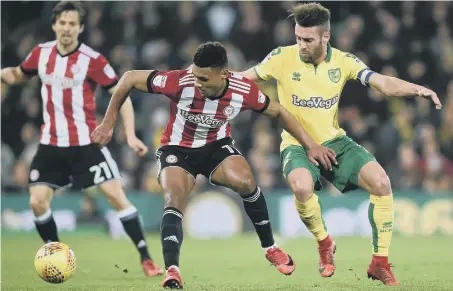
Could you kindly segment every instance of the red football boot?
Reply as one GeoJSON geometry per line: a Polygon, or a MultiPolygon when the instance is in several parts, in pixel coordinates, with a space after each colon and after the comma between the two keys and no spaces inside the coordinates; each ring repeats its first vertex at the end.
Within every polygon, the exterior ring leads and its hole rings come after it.
{"type": "Polygon", "coordinates": [[[373,256],[372,262],[369,266],[367,273],[369,278],[383,282],[384,285],[391,286],[399,286],[400,284],[395,278],[393,273],[391,269],[391,265],[388,262],[388,258],[380,256],[373,256]]]}
{"type": "Polygon", "coordinates": [[[334,255],[336,251],[336,246],[335,242],[329,234],[324,240],[318,242],[318,251],[320,256],[319,265],[319,271],[322,277],[331,277],[334,273],[336,268],[334,255]]]}
{"type": "Polygon", "coordinates": [[[163,270],[156,265],[153,261],[149,259],[146,259],[141,262],[142,268],[145,274],[145,275],[150,277],[163,274],[163,270]]]}
{"type": "Polygon", "coordinates": [[[274,246],[269,248],[266,252],[265,256],[269,262],[271,262],[282,274],[287,275],[291,275],[294,270],[295,270],[296,266],[295,262],[292,259],[292,258],[278,247],[274,246]]]}
{"type": "Polygon", "coordinates": [[[166,289],[183,289],[182,279],[180,273],[180,271],[178,267],[173,265],[168,268],[164,279],[160,285],[166,289]]]}

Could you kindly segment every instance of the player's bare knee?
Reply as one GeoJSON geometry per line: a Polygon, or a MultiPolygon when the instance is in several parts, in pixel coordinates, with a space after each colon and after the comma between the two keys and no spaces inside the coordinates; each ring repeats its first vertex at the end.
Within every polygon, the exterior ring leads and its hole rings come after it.
{"type": "Polygon", "coordinates": [[[31,192],[30,201],[30,206],[35,214],[39,215],[45,213],[50,207],[50,202],[51,198],[47,193],[43,192],[31,192]]]}
{"type": "Polygon", "coordinates": [[[290,182],[290,186],[296,198],[299,202],[304,203],[309,200],[313,193],[313,185],[310,180],[310,182],[308,182],[303,179],[294,179],[294,180],[290,182]]]}
{"type": "Polygon", "coordinates": [[[247,195],[253,192],[256,188],[256,184],[252,176],[247,176],[247,177],[233,181],[232,182],[232,188],[241,195],[247,195]]]}
{"type": "Polygon", "coordinates": [[[373,195],[380,196],[384,196],[391,195],[391,185],[389,177],[387,176],[385,172],[381,172],[374,177],[372,182],[371,185],[371,192],[373,195]]]}

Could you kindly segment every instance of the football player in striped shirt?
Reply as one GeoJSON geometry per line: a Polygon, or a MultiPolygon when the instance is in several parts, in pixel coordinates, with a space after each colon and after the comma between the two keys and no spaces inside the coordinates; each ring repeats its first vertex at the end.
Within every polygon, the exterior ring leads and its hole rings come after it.
{"type": "Polygon", "coordinates": [[[313,149],[308,156],[315,163],[317,159],[327,167],[331,160],[336,161],[333,151],[315,143],[297,122],[293,116],[278,103],[265,96],[253,82],[237,74],[230,73],[227,68],[228,60],[225,48],[219,42],[208,42],[199,46],[193,58],[193,66],[187,70],[165,71],[129,71],[123,75],[113,96],[102,123],[92,134],[93,140],[103,147],[111,138],[118,111],[132,88],[145,92],[162,94],[170,99],[170,119],[161,139],[161,146],[156,153],[159,166],[158,178],[165,196],[165,206],[161,227],[161,237],[164,258],[167,274],[161,285],[165,288],[178,289],[182,288],[182,281],[179,268],[179,254],[183,239],[182,222],[184,209],[189,195],[195,184],[195,179],[198,174],[205,175],[213,185],[224,186],[237,192],[242,198],[245,211],[254,225],[266,258],[283,274],[290,275],[297,267],[291,257],[275,244],[264,194],[256,184],[249,164],[234,145],[231,132],[230,121],[243,111],[252,110],[277,119],[299,142],[313,149]]]}
{"type": "MultiPolygon", "coordinates": [[[[40,144],[31,164],[29,178],[30,205],[35,216],[36,228],[44,242],[59,241],[56,224],[50,206],[55,190],[70,185],[77,189],[86,189],[97,185],[104,192],[110,203],[117,211],[126,232],[132,240],[140,254],[143,271],[148,276],[160,275],[164,272],[156,265],[149,254],[144,234],[140,224],[138,211],[127,198],[120,181],[121,176],[116,163],[106,147],[100,148],[91,140],[90,133],[96,128],[96,108],[95,95],[96,85],[100,85],[111,93],[115,91],[118,77],[105,57],[78,40],[79,34],[83,32],[85,10],[79,2],[71,1],[58,2],[53,10],[52,17],[52,28],[56,35],[57,40],[37,45],[20,66],[1,69],[1,80],[11,85],[21,84],[37,74],[42,81],[41,94],[43,101],[43,113],[44,123],[41,130],[40,144]]],[[[135,135],[134,111],[129,97],[121,111],[129,146],[141,157],[149,150],[135,135]]]]}

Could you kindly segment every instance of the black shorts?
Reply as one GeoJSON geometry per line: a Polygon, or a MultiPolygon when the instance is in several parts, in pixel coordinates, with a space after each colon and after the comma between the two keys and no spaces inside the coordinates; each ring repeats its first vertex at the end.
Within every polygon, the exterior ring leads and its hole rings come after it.
{"type": "Polygon", "coordinates": [[[46,184],[55,189],[71,185],[77,189],[83,189],[100,184],[106,181],[121,178],[119,170],[109,151],[106,147],[100,148],[94,144],[82,146],[60,147],[40,144],[30,166],[29,181],[29,185],[40,184],[46,184]]]}
{"type": "Polygon", "coordinates": [[[194,179],[200,174],[204,175],[208,179],[211,184],[216,185],[211,179],[212,174],[225,159],[231,156],[243,156],[234,146],[234,141],[230,138],[224,138],[206,145],[199,148],[189,148],[171,145],[163,146],[156,151],[156,156],[158,160],[158,179],[160,184],[160,175],[163,169],[170,167],[179,167],[184,169],[188,173],[192,175],[194,179]]]}

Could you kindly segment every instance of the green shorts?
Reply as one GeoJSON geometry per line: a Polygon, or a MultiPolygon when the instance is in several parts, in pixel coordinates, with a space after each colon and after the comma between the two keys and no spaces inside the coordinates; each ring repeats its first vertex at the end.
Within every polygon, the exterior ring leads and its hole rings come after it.
{"type": "Polygon", "coordinates": [[[286,147],[281,153],[281,161],[283,169],[283,174],[286,179],[291,171],[297,168],[305,168],[311,172],[316,191],[322,190],[322,185],[320,179],[321,175],[330,182],[342,193],[359,188],[358,179],[359,172],[362,166],[371,161],[376,161],[373,155],[364,148],[348,137],[343,135],[326,142],[323,145],[335,151],[338,164],[337,166],[332,163],[332,171],[326,170],[321,164],[317,167],[308,160],[307,152],[304,147],[293,145],[286,147]]]}

